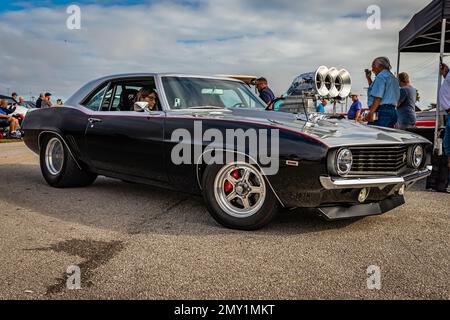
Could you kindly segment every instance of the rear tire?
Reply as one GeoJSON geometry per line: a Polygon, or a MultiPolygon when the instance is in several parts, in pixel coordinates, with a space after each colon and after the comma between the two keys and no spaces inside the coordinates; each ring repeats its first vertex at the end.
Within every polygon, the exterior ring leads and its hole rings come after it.
{"type": "Polygon", "coordinates": [[[40,151],[40,167],[44,178],[49,185],[56,188],[72,188],[89,186],[96,180],[97,175],[86,170],[80,169],[67,148],[64,142],[61,138],[55,135],[50,135],[45,137],[42,143],[40,151]]]}
{"type": "Polygon", "coordinates": [[[202,181],[203,195],[208,210],[213,218],[222,225],[228,228],[249,231],[261,229],[272,221],[277,215],[279,208],[279,203],[264,176],[258,169],[251,165],[246,163],[233,163],[224,165],[211,165],[206,168],[202,181]]]}

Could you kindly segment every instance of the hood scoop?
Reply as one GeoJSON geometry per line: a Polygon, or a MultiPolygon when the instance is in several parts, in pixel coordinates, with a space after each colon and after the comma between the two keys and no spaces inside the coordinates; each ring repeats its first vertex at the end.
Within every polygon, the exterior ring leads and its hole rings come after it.
{"type": "Polygon", "coordinates": [[[391,141],[396,142],[402,142],[402,140],[397,138],[392,135],[390,135],[383,133],[379,133],[377,136],[377,140],[391,141]]]}

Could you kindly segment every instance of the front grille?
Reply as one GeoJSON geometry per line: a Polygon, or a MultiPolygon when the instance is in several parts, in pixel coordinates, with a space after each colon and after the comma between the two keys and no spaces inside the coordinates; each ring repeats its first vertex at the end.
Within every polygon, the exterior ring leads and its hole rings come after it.
{"type": "Polygon", "coordinates": [[[353,155],[353,165],[350,175],[395,175],[407,166],[407,162],[408,146],[381,146],[377,147],[353,147],[349,148],[353,155]]]}

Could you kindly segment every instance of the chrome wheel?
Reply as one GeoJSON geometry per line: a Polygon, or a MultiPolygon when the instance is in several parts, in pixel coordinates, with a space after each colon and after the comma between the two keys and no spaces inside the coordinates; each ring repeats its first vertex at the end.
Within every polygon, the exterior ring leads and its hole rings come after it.
{"type": "Polygon", "coordinates": [[[231,216],[239,218],[247,218],[257,213],[263,205],[266,198],[266,186],[264,178],[259,171],[249,164],[243,163],[238,163],[225,166],[219,171],[215,179],[214,186],[214,192],[215,198],[221,209],[231,216]]]}
{"type": "Polygon", "coordinates": [[[61,142],[58,138],[53,138],[48,141],[45,152],[45,161],[46,167],[49,173],[54,176],[60,174],[63,166],[64,160],[64,150],[63,146],[61,142]]]}

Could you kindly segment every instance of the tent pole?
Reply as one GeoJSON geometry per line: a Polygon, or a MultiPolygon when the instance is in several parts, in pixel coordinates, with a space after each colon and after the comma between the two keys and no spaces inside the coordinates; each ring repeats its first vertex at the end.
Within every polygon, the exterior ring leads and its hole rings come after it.
{"type": "Polygon", "coordinates": [[[441,87],[442,81],[442,77],[440,71],[440,64],[443,60],[445,50],[446,34],[446,19],[442,19],[442,24],[441,38],[440,53],[439,67],[438,82],[438,91],[437,95],[436,114],[435,134],[434,141],[434,147],[436,151],[438,139],[438,133],[440,125],[439,121],[440,115],[440,106],[439,95],[441,87]]]}
{"type": "Polygon", "coordinates": [[[400,65],[401,53],[400,48],[398,52],[397,67],[397,78],[400,72],[400,65]]]}

